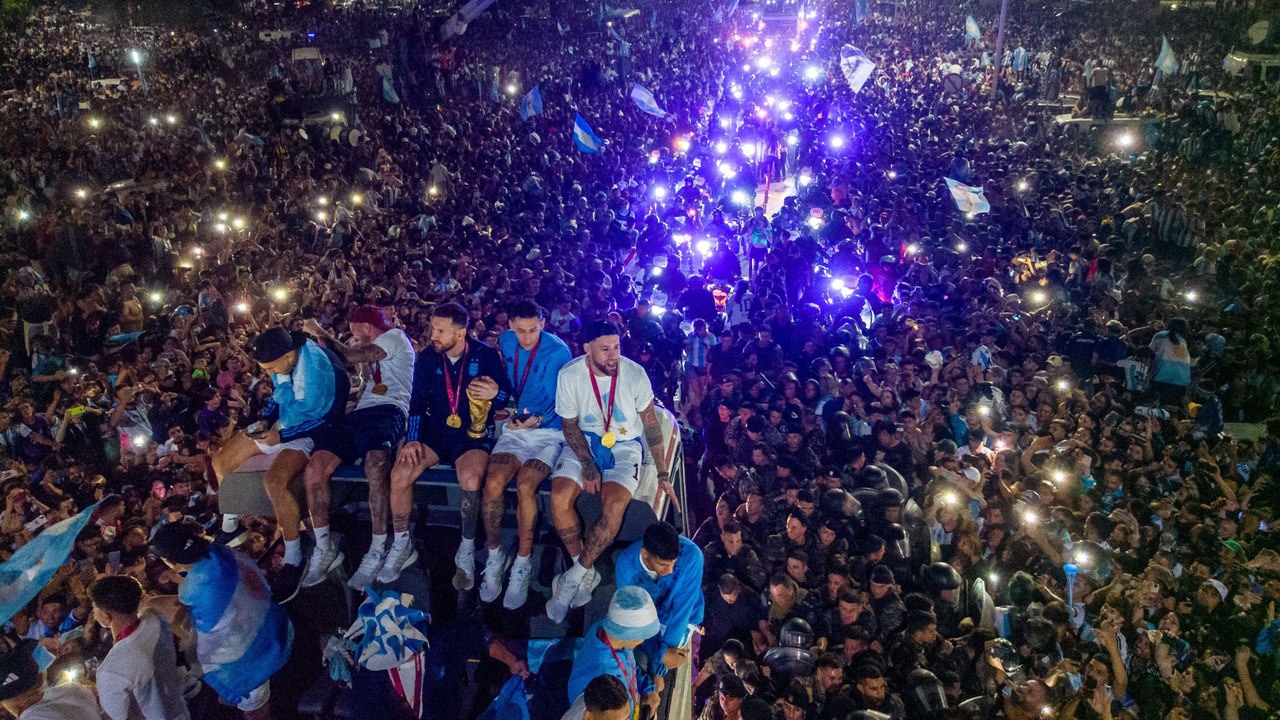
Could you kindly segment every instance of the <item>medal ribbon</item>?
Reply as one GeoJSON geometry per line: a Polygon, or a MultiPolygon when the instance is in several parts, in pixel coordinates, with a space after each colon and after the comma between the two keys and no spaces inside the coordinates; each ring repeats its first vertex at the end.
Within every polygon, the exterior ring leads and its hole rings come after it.
{"type": "Polygon", "coordinates": [[[599,629],[598,634],[599,640],[604,643],[609,650],[613,659],[617,664],[622,675],[626,682],[630,701],[632,705],[633,711],[632,717],[638,716],[639,704],[639,699],[637,681],[638,669],[634,668],[628,673],[626,665],[610,644],[603,629],[599,629]]]}
{"type": "Polygon", "coordinates": [[[445,387],[451,415],[459,415],[458,411],[462,385],[466,370],[466,364],[469,348],[464,346],[464,352],[458,362],[459,368],[457,384],[453,383],[452,372],[449,366],[449,360],[446,354],[441,354],[444,373],[445,387]]]}
{"type": "Polygon", "coordinates": [[[539,342],[529,354],[528,361],[522,375],[519,369],[519,357],[521,348],[518,341],[514,350],[513,369],[513,379],[518,378],[518,383],[515,388],[514,397],[517,409],[519,408],[519,401],[522,395],[527,382],[528,376],[540,347],[540,337],[539,342]]]}
{"type": "Polygon", "coordinates": [[[586,363],[595,399],[602,413],[604,413],[603,426],[604,434],[609,433],[612,416],[615,405],[618,375],[614,374],[611,379],[608,408],[606,412],[599,388],[596,381],[590,358],[589,357],[586,363]]]}
{"type": "Polygon", "coordinates": [[[372,378],[376,386],[382,384],[382,377],[380,369],[380,361],[374,361],[372,368],[372,378]]]}

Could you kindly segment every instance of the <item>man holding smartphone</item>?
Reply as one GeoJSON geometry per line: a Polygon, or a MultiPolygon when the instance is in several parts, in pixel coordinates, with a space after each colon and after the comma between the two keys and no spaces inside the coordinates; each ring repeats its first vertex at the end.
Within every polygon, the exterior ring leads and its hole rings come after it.
{"type": "Polygon", "coordinates": [[[274,602],[287,602],[297,595],[303,573],[303,556],[299,531],[300,507],[289,486],[304,470],[314,446],[313,437],[342,420],[350,382],[340,358],[303,333],[293,333],[282,327],[273,327],[260,334],[253,343],[253,355],[260,367],[271,374],[274,391],[265,416],[279,421],[279,430],[260,424],[234,436],[213,458],[212,465],[219,482],[251,457],[263,454],[274,456],[263,481],[285,543],[285,562],[272,586],[274,602]]]}
{"type": "Polygon", "coordinates": [[[493,602],[502,591],[502,581],[510,558],[502,548],[501,523],[504,511],[504,492],[514,476],[517,483],[518,546],[503,607],[514,610],[522,606],[526,599],[531,576],[534,527],[537,513],[537,488],[550,473],[563,446],[560,418],[554,411],[558,373],[573,357],[563,340],[545,330],[545,317],[541,308],[533,301],[522,301],[511,310],[511,328],[499,336],[499,346],[512,388],[511,398],[515,411],[494,448],[485,477],[482,512],[489,554],[484,569],[479,598],[484,602],[493,602]]]}

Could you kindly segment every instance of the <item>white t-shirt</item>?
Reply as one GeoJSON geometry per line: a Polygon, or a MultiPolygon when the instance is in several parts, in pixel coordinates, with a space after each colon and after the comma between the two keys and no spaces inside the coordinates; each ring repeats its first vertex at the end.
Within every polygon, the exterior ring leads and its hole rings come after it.
{"type": "Polygon", "coordinates": [[[147,613],[136,630],[115,644],[102,662],[96,674],[98,690],[105,713],[114,720],[189,720],[188,710],[183,695],[184,677],[178,666],[171,627],[155,614],[147,613]]]}
{"type": "Polygon", "coordinates": [[[41,700],[20,715],[18,720],[99,720],[103,718],[94,694],[84,686],[74,682],[67,682],[46,689],[41,700]]]}
{"type": "MultiPolygon", "coordinates": [[[[556,400],[556,412],[564,419],[577,418],[582,431],[603,435],[605,431],[602,407],[607,409],[610,403],[609,394],[612,378],[608,376],[596,376],[596,385],[600,394],[600,404],[596,399],[589,376],[585,356],[580,356],[563,367],[559,373],[556,400]]],[[[643,438],[643,427],[639,413],[653,403],[654,396],[649,378],[640,365],[624,357],[619,359],[616,394],[609,430],[621,441],[643,438]]]]}
{"type": "Polygon", "coordinates": [[[409,407],[416,355],[411,342],[404,331],[399,329],[391,329],[377,337],[373,343],[386,353],[386,357],[375,363],[368,363],[362,371],[364,386],[357,404],[357,410],[379,405],[390,404],[398,406],[407,416],[409,407]],[[381,382],[387,386],[387,393],[380,395],[376,394],[372,391],[376,384],[375,377],[375,367],[380,374],[381,382]]]}

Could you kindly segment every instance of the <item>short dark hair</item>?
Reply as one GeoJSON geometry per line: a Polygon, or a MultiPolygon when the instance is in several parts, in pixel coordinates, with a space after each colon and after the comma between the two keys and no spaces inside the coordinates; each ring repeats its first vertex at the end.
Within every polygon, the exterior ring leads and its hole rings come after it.
{"type": "Polygon", "coordinates": [[[464,307],[457,303],[445,303],[435,307],[432,312],[432,318],[441,318],[449,320],[453,324],[465,329],[469,327],[470,318],[468,312],[464,307]]]}
{"type": "Polygon", "coordinates": [[[742,525],[735,520],[729,520],[721,529],[721,534],[732,535],[742,533],[742,525]]]}
{"type": "Polygon", "coordinates": [[[510,315],[513,318],[521,318],[526,319],[531,318],[540,320],[544,318],[544,313],[541,307],[533,301],[526,300],[515,303],[511,308],[510,315]]]}
{"type": "Polygon", "coordinates": [[[876,679],[884,676],[882,668],[875,662],[868,661],[858,663],[854,668],[853,673],[855,679],[859,681],[867,679],[876,679]]]}
{"type": "Polygon", "coordinates": [[[642,547],[651,554],[663,560],[675,560],[679,558],[681,547],[679,532],[671,525],[664,522],[655,522],[645,530],[642,547]]]}
{"type": "Polygon", "coordinates": [[[583,339],[584,342],[591,342],[601,337],[610,336],[621,336],[621,332],[618,326],[614,323],[607,320],[598,320],[588,323],[584,330],[583,339]]]}
{"type": "Polygon", "coordinates": [[[631,702],[628,690],[618,678],[612,675],[602,674],[592,679],[586,686],[583,693],[585,709],[593,713],[602,713],[628,706],[631,702]]]}
{"type": "Polygon", "coordinates": [[[141,584],[131,576],[123,575],[105,576],[94,582],[89,591],[90,598],[94,606],[102,610],[113,614],[128,615],[136,615],[144,594],[141,584]]]}
{"type": "Polygon", "coordinates": [[[745,647],[741,640],[735,638],[731,638],[724,643],[721,650],[726,656],[740,658],[745,655],[745,647]]]}
{"type": "Polygon", "coordinates": [[[51,593],[40,600],[39,606],[43,607],[45,605],[55,603],[61,605],[64,609],[69,607],[69,602],[68,597],[60,593],[51,593]]]}
{"type": "Polygon", "coordinates": [[[843,668],[843,662],[842,657],[834,653],[829,652],[821,655],[817,661],[817,666],[820,670],[824,668],[829,669],[843,668]]]}
{"type": "Polygon", "coordinates": [[[724,595],[731,595],[740,591],[742,587],[741,583],[737,577],[731,573],[725,573],[720,577],[717,588],[720,593],[724,595]]]}

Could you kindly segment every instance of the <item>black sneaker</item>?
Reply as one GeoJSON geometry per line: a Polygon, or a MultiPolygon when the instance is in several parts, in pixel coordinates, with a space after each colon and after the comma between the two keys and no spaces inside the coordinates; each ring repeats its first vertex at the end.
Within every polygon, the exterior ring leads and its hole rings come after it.
{"type": "Polygon", "coordinates": [[[275,579],[271,584],[273,602],[281,604],[288,603],[296,597],[299,591],[304,570],[302,565],[285,564],[280,569],[275,579]]]}

